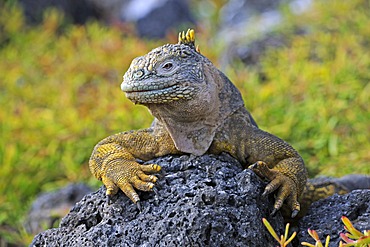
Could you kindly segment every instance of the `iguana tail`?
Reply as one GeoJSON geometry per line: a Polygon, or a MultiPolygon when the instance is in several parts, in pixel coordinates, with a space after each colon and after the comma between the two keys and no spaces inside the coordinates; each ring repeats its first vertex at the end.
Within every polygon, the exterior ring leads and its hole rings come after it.
{"type": "Polygon", "coordinates": [[[348,193],[353,190],[360,189],[370,189],[370,176],[368,175],[352,174],[339,178],[317,177],[319,178],[309,179],[299,200],[301,204],[301,210],[300,215],[304,216],[307,212],[310,205],[314,202],[328,197],[335,194],[339,194],[342,195],[348,193]]]}

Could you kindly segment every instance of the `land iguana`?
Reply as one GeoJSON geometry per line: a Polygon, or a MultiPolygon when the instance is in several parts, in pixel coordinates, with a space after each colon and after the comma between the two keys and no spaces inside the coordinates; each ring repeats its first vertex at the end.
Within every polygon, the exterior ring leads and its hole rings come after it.
{"type": "MultiPolygon", "coordinates": [[[[241,94],[228,78],[212,64],[210,60],[203,56],[195,45],[194,30],[179,33],[179,44],[167,44],[157,48],[145,55],[134,59],[124,76],[121,88],[132,102],[146,106],[155,118],[150,128],[119,133],[105,138],[96,145],[90,158],[89,165],[92,174],[106,185],[106,194],[109,198],[121,189],[140,208],[140,199],[135,190],[152,191],[158,178],[152,174],[161,170],[158,164],[140,165],[136,159],[146,161],[156,157],[172,154],[188,154],[201,155],[206,153],[215,154],[226,152],[233,156],[246,167],[251,169],[258,175],[269,181],[262,195],[266,195],[276,191],[273,215],[285,204],[291,217],[295,217],[302,208],[298,198],[305,198],[306,203],[311,196],[316,186],[307,185],[307,172],[302,157],[291,145],[277,137],[260,129],[249,112],[245,109],[241,94]],[[305,187],[307,192],[303,195],[305,187]]],[[[324,194],[333,193],[337,188],[324,186],[324,194]]]]}

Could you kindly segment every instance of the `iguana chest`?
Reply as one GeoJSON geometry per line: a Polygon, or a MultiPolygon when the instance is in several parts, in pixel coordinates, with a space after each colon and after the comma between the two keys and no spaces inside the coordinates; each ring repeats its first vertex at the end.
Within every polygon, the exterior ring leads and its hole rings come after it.
{"type": "Polygon", "coordinates": [[[244,155],[242,149],[243,144],[242,140],[237,137],[244,136],[244,132],[243,128],[234,128],[237,127],[230,123],[229,119],[223,123],[216,131],[211,144],[207,152],[207,153],[219,155],[223,152],[229,153],[232,156],[237,159],[242,163],[244,162],[244,155]]]}
{"type": "Polygon", "coordinates": [[[228,117],[224,122],[217,130],[214,137],[211,145],[207,152],[213,154],[219,154],[225,152],[230,154],[240,162],[245,165],[249,163],[250,151],[249,153],[246,144],[250,142],[247,140],[251,139],[251,130],[258,127],[250,120],[252,119],[249,113],[244,109],[240,110],[242,111],[238,111],[228,117]]]}

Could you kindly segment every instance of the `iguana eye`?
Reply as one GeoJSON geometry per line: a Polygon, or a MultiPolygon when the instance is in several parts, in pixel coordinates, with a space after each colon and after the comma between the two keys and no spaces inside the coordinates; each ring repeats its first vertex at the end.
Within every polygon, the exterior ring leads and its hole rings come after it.
{"type": "Polygon", "coordinates": [[[156,66],[158,66],[156,70],[157,74],[165,76],[173,74],[179,67],[177,62],[172,60],[167,59],[169,60],[164,61],[161,63],[156,66]]]}
{"type": "Polygon", "coordinates": [[[173,66],[172,62],[168,62],[166,63],[161,67],[166,70],[170,70],[174,67],[173,66]]]}

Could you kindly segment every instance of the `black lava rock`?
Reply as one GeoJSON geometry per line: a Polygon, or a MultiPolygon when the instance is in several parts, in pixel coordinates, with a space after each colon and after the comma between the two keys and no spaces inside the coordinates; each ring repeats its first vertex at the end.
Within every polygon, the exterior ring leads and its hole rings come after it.
{"type": "Polygon", "coordinates": [[[307,231],[309,228],[317,231],[322,241],[324,241],[327,235],[330,235],[330,247],[339,246],[340,237],[339,234],[345,232],[344,225],[341,220],[341,216],[346,216],[353,223],[354,227],[362,232],[370,229],[370,192],[369,188],[364,190],[355,190],[345,195],[334,195],[330,197],[313,203],[310,208],[307,215],[302,218],[299,224],[300,231],[298,234],[299,242],[308,242],[314,244],[314,240],[309,235],[307,231]]]}
{"type": "Polygon", "coordinates": [[[269,217],[273,204],[273,197],[267,198],[261,197],[265,185],[251,170],[243,170],[240,164],[234,159],[227,155],[206,155],[198,157],[184,155],[179,157],[169,156],[156,159],[149,162],[161,165],[162,169],[157,183],[158,195],[152,192],[139,192],[143,209],[140,213],[136,206],[124,195],[120,192],[114,196],[111,205],[107,203],[104,185],[97,191],[86,196],[78,203],[62,221],[59,228],[51,229],[37,235],[30,246],[276,246],[276,243],[262,224],[262,218],[266,217],[278,233],[283,233],[283,220],[279,212],[273,219],[269,217]]]}
{"type": "Polygon", "coordinates": [[[33,203],[29,212],[26,220],[24,226],[28,233],[36,234],[42,231],[47,227],[50,228],[59,221],[62,217],[66,215],[76,202],[80,201],[85,195],[92,192],[91,188],[83,184],[71,184],[56,191],[44,193],[37,197],[33,203]]]}

